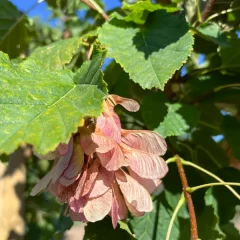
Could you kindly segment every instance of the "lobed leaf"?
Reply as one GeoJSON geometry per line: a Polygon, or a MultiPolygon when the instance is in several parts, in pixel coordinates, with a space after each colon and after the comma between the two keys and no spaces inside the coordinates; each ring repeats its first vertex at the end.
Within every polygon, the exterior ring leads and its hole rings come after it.
{"type": "Polygon", "coordinates": [[[149,15],[144,26],[138,26],[135,24],[128,23],[123,20],[114,19],[108,23],[105,23],[102,28],[99,29],[99,39],[102,44],[105,45],[108,51],[108,56],[114,58],[123,67],[125,71],[129,73],[130,77],[134,82],[139,83],[142,88],[149,89],[154,87],[163,90],[165,84],[172,76],[176,70],[178,70],[187,59],[191,52],[193,43],[193,39],[192,35],[189,31],[188,26],[183,16],[177,16],[161,11],[157,11],[149,15]]]}
{"type": "Polygon", "coordinates": [[[179,136],[184,134],[188,132],[197,122],[200,116],[200,112],[194,107],[189,105],[185,105],[178,103],[174,103],[176,104],[167,104],[168,108],[168,112],[164,119],[160,124],[154,131],[158,132],[161,136],[165,137],[172,136],[179,136]]]}
{"type": "MultiPolygon", "coordinates": [[[[67,142],[71,135],[76,131],[82,120],[85,116],[97,116],[101,114],[103,98],[106,94],[105,89],[100,89],[95,85],[91,85],[91,82],[87,83],[80,80],[77,83],[74,79],[77,75],[67,70],[61,70],[53,72],[48,70],[33,60],[29,60],[21,64],[17,67],[11,63],[6,54],[0,53],[0,83],[1,87],[0,92],[0,105],[1,109],[0,122],[0,153],[12,153],[21,143],[28,143],[33,145],[38,153],[44,154],[55,149],[60,142],[67,142]]],[[[84,75],[87,71],[90,76],[99,76],[94,81],[102,82],[101,63],[98,58],[102,59],[103,55],[97,55],[99,56],[92,60],[92,64],[97,62],[96,68],[91,68],[91,64],[82,71],[84,75]]],[[[78,74],[82,73],[80,68],[78,74]]]]}

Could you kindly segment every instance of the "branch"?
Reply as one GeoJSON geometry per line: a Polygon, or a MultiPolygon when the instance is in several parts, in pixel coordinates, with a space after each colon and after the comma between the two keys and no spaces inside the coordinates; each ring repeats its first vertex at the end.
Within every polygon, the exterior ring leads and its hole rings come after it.
{"type": "Polygon", "coordinates": [[[176,157],[176,162],[178,169],[179,173],[183,188],[183,191],[187,204],[190,217],[191,233],[191,240],[195,240],[199,239],[198,236],[197,224],[195,212],[193,202],[191,196],[191,195],[187,190],[187,188],[189,188],[187,180],[182,163],[180,158],[177,154],[176,157]]]}
{"type": "Polygon", "coordinates": [[[205,7],[205,8],[202,13],[201,18],[202,16],[202,20],[204,23],[210,14],[214,5],[215,1],[216,0],[209,0],[205,7]]]}
{"type": "Polygon", "coordinates": [[[108,16],[98,4],[93,0],[80,0],[91,8],[96,11],[100,14],[101,14],[102,17],[107,21],[109,21],[109,17],[108,16]]]}

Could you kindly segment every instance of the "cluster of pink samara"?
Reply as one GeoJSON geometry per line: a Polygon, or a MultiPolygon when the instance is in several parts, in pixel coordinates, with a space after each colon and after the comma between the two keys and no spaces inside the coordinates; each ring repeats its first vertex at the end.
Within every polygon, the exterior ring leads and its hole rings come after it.
{"type": "Polygon", "coordinates": [[[71,218],[76,221],[89,222],[94,222],[102,219],[107,215],[111,215],[113,227],[117,227],[117,222],[127,217],[128,209],[134,216],[141,216],[146,212],[150,212],[153,207],[152,200],[150,195],[158,186],[168,170],[166,163],[160,156],[165,154],[166,150],[166,145],[165,141],[161,136],[154,132],[146,130],[128,130],[122,129],[119,117],[114,110],[114,106],[119,104],[129,111],[135,112],[139,110],[139,105],[136,101],[124,98],[114,95],[109,95],[104,102],[104,109],[100,117],[95,120],[90,118],[86,118],[84,126],[80,127],[78,133],[71,138],[68,144],[60,144],[56,150],[44,156],[38,157],[49,160],[54,159],[54,163],[51,170],[32,190],[31,195],[35,195],[46,188],[61,201],[68,204],[71,218]]]}

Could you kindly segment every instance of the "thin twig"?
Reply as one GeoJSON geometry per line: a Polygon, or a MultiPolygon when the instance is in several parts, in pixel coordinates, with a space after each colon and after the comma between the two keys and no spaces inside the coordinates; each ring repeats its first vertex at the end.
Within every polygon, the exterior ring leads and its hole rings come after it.
{"type": "Polygon", "coordinates": [[[182,163],[182,162],[179,156],[177,154],[176,156],[176,162],[178,169],[180,177],[182,183],[183,191],[187,204],[190,217],[191,233],[191,240],[195,240],[199,239],[198,236],[197,224],[195,212],[193,203],[191,195],[187,190],[188,186],[189,187],[182,163]]]}
{"type": "Polygon", "coordinates": [[[225,184],[223,185],[228,188],[240,201],[240,196],[231,186],[227,185],[225,181],[224,181],[220,178],[214,174],[199,166],[191,162],[183,160],[182,158],[181,161],[183,165],[191,166],[201,171],[214,178],[218,181],[225,184]]]}
{"type": "Polygon", "coordinates": [[[215,2],[215,0],[209,0],[205,7],[205,9],[203,11],[201,17],[202,15],[202,20],[204,23],[206,19],[207,19],[211,12],[215,2]]]}
{"type": "Polygon", "coordinates": [[[109,17],[108,16],[98,4],[93,0],[80,0],[91,8],[96,11],[100,14],[101,14],[102,17],[107,21],[109,21],[109,17]]]}
{"type": "Polygon", "coordinates": [[[46,1],[44,0],[39,0],[37,1],[24,13],[19,17],[15,23],[11,26],[7,32],[3,37],[0,43],[0,45],[13,30],[23,19],[29,12],[33,10],[36,6],[42,2],[46,1]]]}
{"type": "Polygon", "coordinates": [[[171,232],[174,222],[175,218],[176,218],[177,214],[179,211],[181,207],[184,203],[185,201],[184,194],[182,194],[180,199],[179,200],[177,205],[174,211],[170,221],[166,237],[166,240],[170,240],[170,236],[171,232]]]}
{"type": "Polygon", "coordinates": [[[226,10],[224,10],[218,13],[216,13],[210,16],[206,19],[206,22],[208,22],[213,19],[222,15],[232,12],[240,10],[240,7],[235,7],[237,8],[230,8],[226,10]]]}
{"type": "Polygon", "coordinates": [[[240,183],[232,182],[227,182],[223,183],[219,182],[214,182],[216,183],[210,183],[197,186],[193,187],[188,187],[187,190],[189,193],[195,192],[197,190],[208,187],[217,186],[240,186],[240,183]]]}

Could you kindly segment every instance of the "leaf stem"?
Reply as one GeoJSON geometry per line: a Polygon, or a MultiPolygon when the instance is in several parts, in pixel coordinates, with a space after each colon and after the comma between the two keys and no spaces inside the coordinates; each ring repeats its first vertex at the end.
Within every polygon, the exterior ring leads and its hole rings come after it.
{"type": "Polygon", "coordinates": [[[177,154],[176,157],[176,162],[180,177],[182,183],[183,191],[187,204],[190,217],[191,233],[191,240],[195,240],[199,239],[198,236],[197,224],[195,212],[193,203],[191,195],[186,189],[188,188],[188,184],[184,169],[182,164],[182,160],[177,154]]]}
{"type": "Polygon", "coordinates": [[[176,162],[176,157],[171,157],[173,158],[170,158],[167,160],[166,161],[167,164],[171,163],[176,162]]]}
{"type": "Polygon", "coordinates": [[[216,182],[214,183],[210,183],[197,186],[193,187],[188,187],[186,190],[190,193],[195,192],[196,190],[208,187],[217,186],[240,186],[240,183],[230,182],[223,182],[225,183],[220,182],[216,182]]]}
{"type": "Polygon", "coordinates": [[[184,165],[191,166],[201,171],[214,178],[221,183],[222,183],[237,197],[240,201],[240,195],[230,186],[220,178],[214,174],[203,168],[191,162],[183,160],[184,159],[181,159],[181,163],[184,165]]]}
{"type": "Polygon", "coordinates": [[[166,238],[166,240],[170,240],[170,236],[171,232],[174,222],[175,218],[176,218],[177,214],[182,206],[185,202],[184,194],[182,192],[182,194],[174,211],[169,224],[167,233],[166,238]]]}
{"type": "Polygon", "coordinates": [[[102,17],[107,21],[109,21],[109,17],[108,16],[100,6],[93,0],[80,0],[87,5],[94,10],[95,10],[100,14],[101,14],[102,17]]]}

